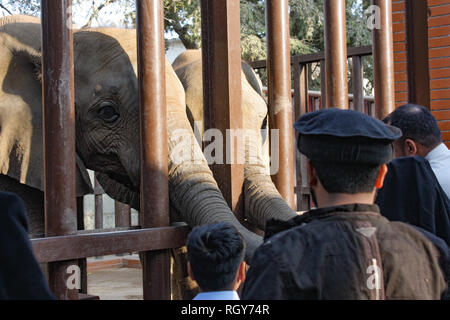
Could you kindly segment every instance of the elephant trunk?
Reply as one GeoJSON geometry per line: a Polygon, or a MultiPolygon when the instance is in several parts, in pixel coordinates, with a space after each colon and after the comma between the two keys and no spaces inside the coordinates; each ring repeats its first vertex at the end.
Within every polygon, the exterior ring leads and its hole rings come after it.
{"type": "Polygon", "coordinates": [[[181,219],[192,227],[199,225],[221,222],[227,222],[235,226],[245,239],[246,245],[246,261],[249,262],[255,250],[262,242],[262,238],[243,227],[236,218],[223,197],[203,154],[196,140],[186,114],[186,105],[184,97],[184,89],[170,65],[166,65],[166,84],[168,94],[166,98],[168,108],[167,121],[168,128],[169,176],[170,203],[179,212],[181,219]]]}
{"type": "Polygon", "coordinates": [[[270,176],[269,163],[268,140],[263,146],[262,135],[257,135],[252,139],[248,139],[246,143],[246,160],[244,168],[244,181],[245,207],[246,217],[249,221],[260,229],[264,231],[267,220],[274,218],[274,219],[286,221],[296,216],[296,213],[292,210],[281,196],[272,181],[270,176]]]}
{"type": "Polygon", "coordinates": [[[169,179],[170,197],[171,205],[177,209],[181,216],[182,220],[193,226],[222,222],[227,222],[235,226],[245,239],[246,245],[246,261],[249,262],[255,250],[262,242],[262,238],[243,227],[236,218],[230,209],[223,196],[205,160],[187,119],[185,110],[176,110],[170,109],[168,115],[169,153],[169,179]]]}

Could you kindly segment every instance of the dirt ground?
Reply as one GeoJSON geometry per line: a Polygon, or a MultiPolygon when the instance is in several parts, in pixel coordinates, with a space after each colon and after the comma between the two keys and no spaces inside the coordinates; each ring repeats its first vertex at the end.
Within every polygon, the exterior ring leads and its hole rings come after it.
{"type": "Polygon", "coordinates": [[[122,257],[107,257],[99,259],[88,259],[88,293],[99,296],[101,300],[138,300],[143,299],[142,282],[142,269],[137,265],[139,262],[137,255],[122,257]]]}
{"type": "Polygon", "coordinates": [[[143,299],[142,284],[142,269],[121,267],[122,268],[115,268],[95,271],[88,273],[88,293],[90,294],[99,296],[101,300],[139,300],[143,299]]]}

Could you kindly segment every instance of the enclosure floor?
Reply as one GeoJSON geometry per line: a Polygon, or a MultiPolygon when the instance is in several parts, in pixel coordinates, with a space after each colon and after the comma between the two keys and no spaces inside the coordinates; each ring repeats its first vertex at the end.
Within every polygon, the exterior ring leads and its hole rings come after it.
{"type": "Polygon", "coordinates": [[[143,299],[142,284],[142,270],[137,268],[130,268],[123,267],[119,268],[114,268],[89,272],[88,273],[88,293],[90,294],[99,296],[101,300],[136,300],[143,299]]]}

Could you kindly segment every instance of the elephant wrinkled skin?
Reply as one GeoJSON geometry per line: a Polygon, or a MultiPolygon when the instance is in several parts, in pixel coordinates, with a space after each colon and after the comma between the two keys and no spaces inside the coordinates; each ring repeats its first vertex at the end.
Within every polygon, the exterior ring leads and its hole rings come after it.
{"type": "MultiPolygon", "coordinates": [[[[77,173],[77,197],[92,191],[86,168],[96,171],[96,175],[105,192],[115,199],[139,209],[139,184],[140,180],[139,147],[139,120],[136,39],[135,30],[125,29],[104,28],[78,30],[74,32],[74,55],[77,173]]],[[[0,188],[18,193],[25,201],[29,209],[31,231],[38,234],[43,232],[43,163],[40,30],[40,22],[36,18],[24,16],[12,16],[0,19],[0,169],[0,188]]],[[[196,141],[186,112],[196,114],[195,108],[188,103],[190,109],[186,110],[185,92],[181,83],[170,64],[166,60],[166,95],[168,123],[169,171],[169,180],[171,219],[183,221],[192,226],[225,221],[235,225],[245,238],[247,250],[246,258],[248,262],[254,251],[262,242],[261,237],[249,231],[238,222],[225,201],[209,168],[201,149],[197,143],[191,143],[181,147],[191,151],[199,161],[177,162],[174,150],[179,148],[179,141],[173,136],[176,130],[184,129],[196,141]]],[[[245,165],[245,198],[248,218],[262,229],[269,217],[286,219],[294,215],[281,198],[271,182],[263,155],[262,138],[248,145],[258,150],[258,161],[245,165]]],[[[245,126],[259,129],[267,111],[263,100],[247,81],[243,81],[243,109],[245,126]],[[252,104],[255,99],[261,99],[257,105],[252,104]],[[256,115],[257,121],[250,120],[256,115]]],[[[201,69],[188,71],[196,77],[201,69]]],[[[186,85],[187,92],[194,86],[186,85]]],[[[196,115],[198,121],[202,115],[196,115]]]]}

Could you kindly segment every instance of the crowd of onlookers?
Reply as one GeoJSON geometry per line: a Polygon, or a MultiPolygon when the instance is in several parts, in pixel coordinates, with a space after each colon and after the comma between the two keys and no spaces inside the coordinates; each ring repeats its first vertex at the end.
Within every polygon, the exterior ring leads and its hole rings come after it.
{"type": "MultiPolygon", "coordinates": [[[[303,115],[293,126],[298,132],[297,149],[308,158],[308,173],[313,209],[287,221],[268,220],[266,225],[263,242],[246,266],[245,259],[245,241],[234,227],[225,223],[197,226],[190,232],[187,243],[189,276],[198,283],[201,292],[196,296],[196,300],[278,299],[449,299],[448,285],[450,274],[450,151],[444,143],[436,120],[428,109],[418,105],[408,104],[397,109],[382,121],[352,110],[325,109],[303,115]]],[[[27,232],[26,214],[22,201],[12,194],[2,193],[0,199],[0,299],[41,299],[54,298],[33,255],[27,232]]]]}

